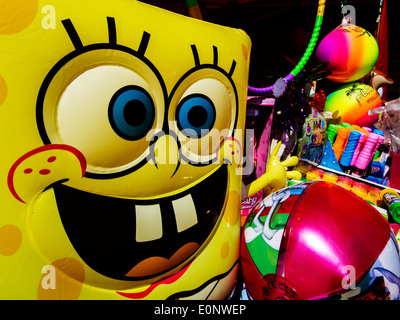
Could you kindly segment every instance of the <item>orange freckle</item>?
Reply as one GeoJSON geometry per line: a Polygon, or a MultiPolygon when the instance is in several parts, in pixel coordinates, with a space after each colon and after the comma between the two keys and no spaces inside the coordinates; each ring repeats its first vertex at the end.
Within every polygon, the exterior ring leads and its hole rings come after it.
{"type": "Polygon", "coordinates": [[[38,172],[42,175],[46,175],[50,173],[51,171],[48,169],[43,169],[38,172]]]}
{"type": "Polygon", "coordinates": [[[221,253],[220,251],[221,257],[222,259],[226,259],[229,253],[229,249],[230,249],[229,243],[225,242],[225,244],[224,242],[221,248],[221,253]]]}
{"type": "Polygon", "coordinates": [[[11,225],[6,225],[0,228],[0,254],[4,256],[10,256],[17,252],[21,244],[22,240],[22,233],[18,227],[10,224],[11,225]]]}
{"type": "Polygon", "coordinates": [[[38,0],[16,0],[12,1],[6,0],[0,0],[0,34],[4,35],[8,35],[17,33],[25,29],[31,24],[35,17],[37,13],[38,9],[38,0]]]}
{"type": "Polygon", "coordinates": [[[79,298],[82,289],[82,285],[85,279],[85,270],[81,262],[73,258],[63,258],[50,263],[54,267],[56,273],[53,278],[55,282],[55,288],[45,288],[43,282],[51,281],[49,273],[44,273],[38,284],[38,290],[37,292],[39,300],[75,300],[79,298]]]}

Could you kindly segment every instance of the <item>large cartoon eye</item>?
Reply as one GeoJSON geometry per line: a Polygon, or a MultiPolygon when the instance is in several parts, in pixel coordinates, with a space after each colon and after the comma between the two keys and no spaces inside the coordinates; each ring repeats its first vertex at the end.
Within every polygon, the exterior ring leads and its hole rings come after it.
{"type": "Polygon", "coordinates": [[[209,133],[213,126],[215,121],[216,113],[215,107],[211,99],[204,95],[200,94],[193,94],[186,97],[182,100],[178,106],[177,111],[177,122],[178,126],[182,133],[189,137],[198,138],[203,136],[209,133]]]}
{"type": "Polygon", "coordinates": [[[210,163],[216,159],[216,153],[220,146],[221,142],[228,137],[232,137],[236,123],[237,107],[237,95],[235,87],[229,77],[219,69],[215,68],[203,68],[190,72],[187,76],[183,77],[176,87],[170,103],[168,117],[170,121],[170,129],[176,132],[181,146],[181,155],[184,159],[193,164],[197,163],[202,164],[210,163]]]}
{"type": "Polygon", "coordinates": [[[110,178],[128,173],[143,164],[150,151],[150,143],[153,135],[162,130],[163,126],[166,94],[162,79],[153,66],[139,57],[124,51],[109,49],[97,49],[85,52],[73,57],[63,65],[55,67],[49,74],[42,88],[42,93],[38,99],[38,126],[45,143],[57,143],[70,145],[81,151],[84,155],[88,164],[86,177],[110,178]]]}
{"type": "Polygon", "coordinates": [[[122,88],[115,93],[110,102],[109,109],[109,116],[110,122],[114,130],[118,135],[127,140],[137,140],[144,137],[152,127],[155,116],[155,111],[154,104],[150,95],[143,89],[137,86],[127,86],[122,88]]]}

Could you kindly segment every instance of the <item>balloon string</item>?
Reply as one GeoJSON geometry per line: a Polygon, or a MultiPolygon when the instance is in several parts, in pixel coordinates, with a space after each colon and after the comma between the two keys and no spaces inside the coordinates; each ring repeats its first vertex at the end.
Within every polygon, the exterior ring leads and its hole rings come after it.
{"type": "MultiPolygon", "coordinates": [[[[325,6],[325,0],[320,0],[318,3],[318,9],[315,24],[311,38],[307,48],[301,59],[296,66],[284,79],[286,83],[292,80],[303,68],[308,61],[314,49],[319,36],[323,19],[324,12],[325,6]]],[[[259,95],[263,95],[271,93],[274,91],[274,85],[262,88],[257,88],[248,86],[249,93],[259,95]]]]}

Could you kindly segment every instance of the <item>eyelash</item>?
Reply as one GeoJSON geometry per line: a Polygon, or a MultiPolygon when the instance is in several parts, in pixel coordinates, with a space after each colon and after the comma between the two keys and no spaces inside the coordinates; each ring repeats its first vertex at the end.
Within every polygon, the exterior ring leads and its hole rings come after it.
{"type": "MultiPolygon", "coordinates": [[[[201,66],[200,60],[196,45],[191,45],[191,48],[194,59],[195,65],[198,68],[202,67],[201,66]]],[[[218,67],[218,50],[216,46],[213,46],[213,55],[214,55],[212,67],[218,67]]],[[[229,72],[225,72],[228,78],[231,79],[233,75],[236,66],[236,62],[237,61],[233,60],[229,72]]]]}
{"type": "MultiPolygon", "coordinates": [[[[81,51],[84,47],[84,46],[71,20],[67,19],[61,21],[70,39],[76,50],[81,51]]],[[[116,28],[115,19],[112,17],[107,17],[107,21],[109,37],[109,45],[116,45],[117,43],[116,28]]],[[[150,39],[150,34],[144,31],[142,37],[137,53],[142,56],[144,56],[150,39]]]]}
{"type": "MultiPolygon", "coordinates": [[[[195,69],[199,69],[208,67],[219,70],[222,73],[233,83],[232,79],[236,66],[236,62],[234,59],[228,72],[218,66],[218,48],[215,46],[213,46],[213,64],[201,64],[198,52],[196,45],[191,45],[191,48],[194,60],[195,65],[195,69]]],[[[71,41],[74,46],[76,51],[81,51],[85,48],[71,20],[66,18],[62,23],[71,41]]],[[[117,40],[115,19],[112,17],[107,17],[107,22],[109,37],[109,43],[112,47],[117,46],[117,40]]],[[[150,34],[144,31],[137,52],[138,56],[144,57],[150,40],[150,34]]],[[[190,72],[194,72],[193,68],[190,72]]],[[[185,79],[185,76],[181,77],[185,79]]]]}

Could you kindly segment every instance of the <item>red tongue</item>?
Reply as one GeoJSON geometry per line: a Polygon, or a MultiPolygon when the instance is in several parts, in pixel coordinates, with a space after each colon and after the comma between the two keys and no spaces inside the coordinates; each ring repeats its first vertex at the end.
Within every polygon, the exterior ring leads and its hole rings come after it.
{"type": "Polygon", "coordinates": [[[161,257],[151,257],[144,260],[139,263],[132,268],[126,275],[128,277],[144,277],[149,276],[160,273],[164,271],[172,268],[176,266],[190,256],[194,252],[198,249],[199,244],[192,242],[186,244],[176,251],[172,257],[168,259],[161,257]]]}
{"type": "Polygon", "coordinates": [[[187,271],[190,266],[190,264],[176,274],[172,276],[155,283],[151,284],[147,289],[141,292],[133,293],[129,293],[119,292],[117,291],[118,294],[127,298],[134,299],[140,299],[144,298],[150,294],[156,287],[162,284],[170,284],[176,281],[187,271]]]}

